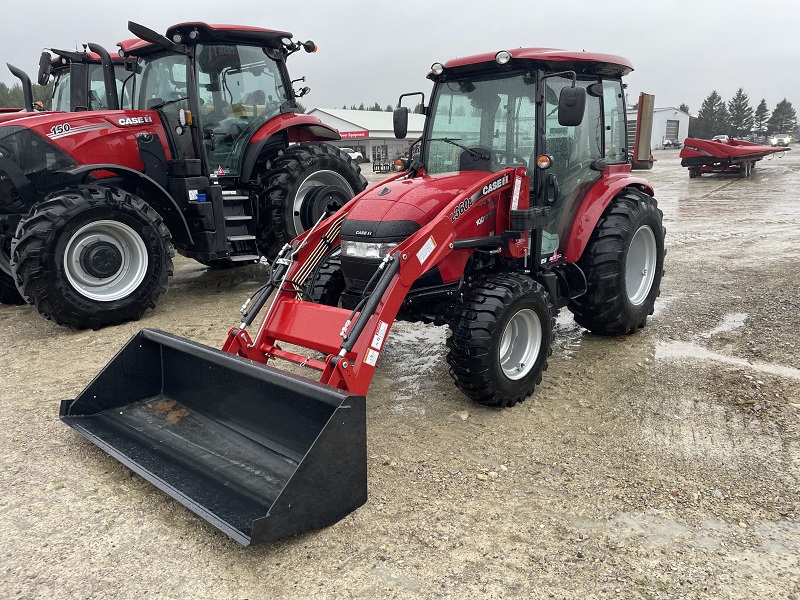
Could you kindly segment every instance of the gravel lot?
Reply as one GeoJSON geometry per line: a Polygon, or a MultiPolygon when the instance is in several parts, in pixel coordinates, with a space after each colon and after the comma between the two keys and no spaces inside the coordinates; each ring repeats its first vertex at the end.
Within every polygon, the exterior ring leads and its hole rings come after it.
{"type": "MultiPolygon", "coordinates": [[[[1,372],[0,419],[0,597],[7,598],[520,598],[800,598],[800,299],[800,147],[781,158],[761,162],[751,179],[715,175],[690,180],[675,150],[657,152],[655,169],[641,174],[653,182],[666,221],[668,254],[662,295],[647,328],[633,336],[614,339],[589,335],[564,310],[557,321],[556,346],[542,386],[522,405],[498,412],[474,405],[454,387],[447,373],[444,328],[399,324],[393,329],[368,397],[369,502],[333,527],[278,542],[244,549],[73,432],[56,418],[60,399],[74,397],[135,331],[151,326],[218,347],[237,320],[240,304],[264,277],[263,266],[213,272],[192,261],[179,258],[169,294],[139,322],[99,331],[70,331],[49,323],[25,307],[0,306],[1,372]]],[[[380,180],[366,163],[363,171],[373,181],[380,180]]]]}

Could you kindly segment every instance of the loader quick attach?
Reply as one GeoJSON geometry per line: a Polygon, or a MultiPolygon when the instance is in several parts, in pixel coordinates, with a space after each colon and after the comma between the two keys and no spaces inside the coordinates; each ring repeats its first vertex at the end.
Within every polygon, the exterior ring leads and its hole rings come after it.
{"type": "MultiPolygon", "coordinates": [[[[490,407],[510,407],[524,400],[541,380],[551,354],[554,323],[559,308],[568,307],[578,323],[597,334],[619,336],[643,328],[657,298],[663,270],[665,230],[650,185],[632,175],[625,144],[626,127],[621,78],[633,69],[626,59],[617,56],[535,49],[519,50],[469,57],[434,66],[429,76],[435,83],[424,132],[406,170],[363,192],[285,246],[274,262],[270,278],[243,306],[241,323],[230,330],[221,352],[156,330],[139,332],[76,399],[62,403],[61,418],[80,433],[239,542],[250,544],[334,523],[366,501],[365,396],[395,320],[443,324],[451,328],[447,360],[455,385],[474,401],[490,407]],[[285,361],[316,373],[316,381],[273,368],[285,361]],[[251,333],[250,327],[263,311],[259,326],[251,333]]],[[[407,109],[399,108],[394,114],[396,137],[406,136],[407,109]]]]}

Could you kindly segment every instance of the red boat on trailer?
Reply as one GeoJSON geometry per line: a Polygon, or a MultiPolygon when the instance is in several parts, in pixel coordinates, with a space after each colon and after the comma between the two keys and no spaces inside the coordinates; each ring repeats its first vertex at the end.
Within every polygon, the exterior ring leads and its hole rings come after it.
{"type": "Polygon", "coordinates": [[[706,173],[736,173],[741,177],[749,177],[755,167],[756,162],[771,154],[785,152],[788,148],[768,146],[740,140],[729,139],[725,141],[719,140],[708,140],[692,138],[686,138],[682,149],[680,153],[681,165],[689,168],[689,177],[694,178],[706,173]]]}

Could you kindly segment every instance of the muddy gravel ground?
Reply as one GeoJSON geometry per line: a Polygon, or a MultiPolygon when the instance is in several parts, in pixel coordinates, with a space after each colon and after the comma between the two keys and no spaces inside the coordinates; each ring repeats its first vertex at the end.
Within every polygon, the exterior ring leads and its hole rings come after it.
{"type": "Polygon", "coordinates": [[[26,307],[0,306],[0,598],[517,598],[800,598],[800,224],[800,147],[781,158],[761,161],[752,179],[715,175],[690,180],[675,151],[661,151],[653,171],[640,173],[654,183],[667,230],[666,273],[656,311],[640,334],[618,338],[597,337],[578,327],[565,309],[558,319],[554,352],[541,387],[523,404],[508,410],[481,409],[456,390],[446,371],[446,329],[399,323],[392,331],[368,396],[368,503],[334,526],[279,542],[243,548],[98,449],[57,420],[59,401],[76,395],[135,331],[152,326],[219,348],[245,297],[264,279],[263,266],[215,272],[180,258],[168,295],[139,322],[97,331],[70,331],[46,321],[26,307]]]}

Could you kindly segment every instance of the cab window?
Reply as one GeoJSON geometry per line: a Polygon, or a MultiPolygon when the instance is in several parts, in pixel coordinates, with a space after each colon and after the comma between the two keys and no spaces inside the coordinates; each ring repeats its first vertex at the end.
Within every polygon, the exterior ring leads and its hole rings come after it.
{"type": "Polygon", "coordinates": [[[605,121],[605,159],[610,164],[627,163],[625,120],[625,109],[621,81],[605,80],[603,84],[603,106],[605,121]]]}

